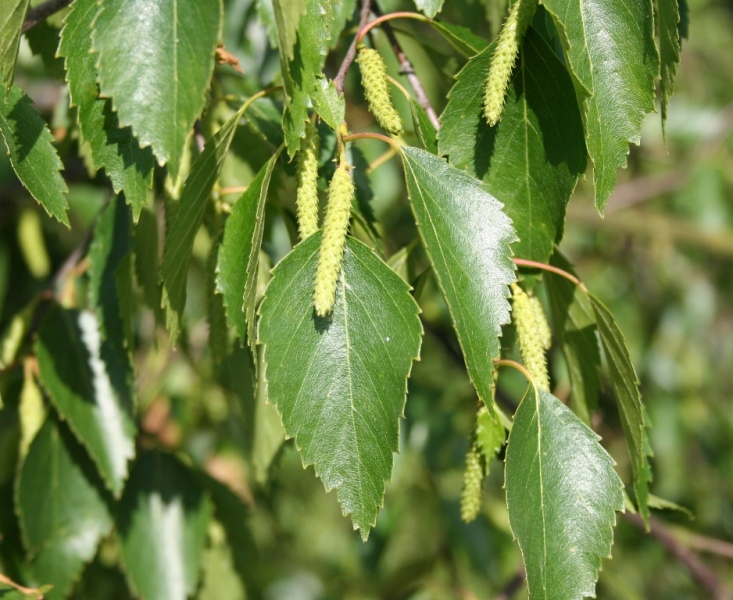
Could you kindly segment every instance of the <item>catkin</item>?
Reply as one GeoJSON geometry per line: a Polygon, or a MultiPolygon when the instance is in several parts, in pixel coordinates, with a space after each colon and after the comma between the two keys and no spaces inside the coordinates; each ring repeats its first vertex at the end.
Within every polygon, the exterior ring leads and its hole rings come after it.
{"type": "Polygon", "coordinates": [[[460,506],[461,519],[466,523],[473,521],[477,516],[480,510],[482,495],[482,487],[484,472],[481,460],[481,455],[478,443],[474,441],[466,455],[466,463],[464,473],[464,479],[461,497],[460,506]]]}
{"type": "Polygon", "coordinates": [[[516,327],[522,358],[525,366],[539,388],[549,391],[549,379],[545,351],[549,344],[549,328],[542,312],[540,319],[537,309],[542,310],[540,304],[534,305],[531,298],[517,284],[512,284],[514,322],[516,327]]]}
{"type": "Polygon", "coordinates": [[[331,181],[329,189],[327,212],[325,218],[314,288],[314,307],[318,316],[324,317],[331,313],[334,305],[337,285],[343,259],[343,254],[348,228],[352,201],[354,197],[354,186],[347,163],[342,162],[336,170],[331,181]]]}
{"type": "Polygon", "coordinates": [[[399,135],[403,133],[403,126],[402,121],[392,102],[389,89],[386,66],[379,53],[373,49],[362,47],[359,51],[357,62],[360,68],[365,95],[370,109],[380,126],[392,135],[399,135]]]}
{"type": "Polygon", "coordinates": [[[318,170],[318,157],[320,141],[317,128],[314,122],[307,122],[305,133],[305,137],[301,140],[300,149],[297,156],[297,189],[296,204],[299,233],[301,239],[305,239],[318,229],[318,190],[317,186],[318,170]]]}
{"type": "Polygon", "coordinates": [[[506,92],[520,43],[536,9],[539,0],[517,0],[511,8],[508,16],[499,34],[497,44],[491,59],[489,72],[484,95],[484,114],[490,126],[496,125],[501,117],[504,105],[506,92]]]}
{"type": "Polygon", "coordinates": [[[544,350],[549,350],[552,343],[552,333],[541,304],[539,300],[536,296],[530,296],[529,298],[534,314],[535,320],[542,345],[544,350]]]}

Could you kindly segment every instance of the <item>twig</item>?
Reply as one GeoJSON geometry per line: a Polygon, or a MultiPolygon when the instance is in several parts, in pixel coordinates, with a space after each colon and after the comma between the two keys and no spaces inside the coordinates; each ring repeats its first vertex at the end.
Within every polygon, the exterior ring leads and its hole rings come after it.
{"type": "MultiPolygon", "coordinates": [[[[343,93],[345,78],[348,71],[355,58],[356,54],[357,38],[355,36],[351,44],[334,80],[334,84],[339,94],[343,93]]],[[[360,31],[367,23],[371,13],[371,0],[362,0],[362,6],[360,14],[360,20],[358,28],[360,31]]]]}
{"type": "Polygon", "coordinates": [[[28,12],[21,31],[24,33],[53,14],[57,12],[71,4],[72,0],[47,0],[47,1],[35,7],[28,12]]]}
{"type": "MultiPolygon", "coordinates": [[[[440,129],[440,123],[437,114],[432,106],[423,86],[410,61],[404,52],[389,22],[383,22],[382,28],[389,40],[400,64],[400,72],[405,75],[416,96],[417,101],[427,114],[429,119],[436,130],[440,129]]],[[[381,15],[381,11],[375,6],[374,11],[376,15],[381,15]]]]}
{"type": "MultiPolygon", "coordinates": [[[[708,567],[692,552],[680,544],[661,522],[652,517],[650,521],[650,527],[649,534],[657,540],[673,556],[688,569],[693,578],[710,593],[713,600],[731,600],[733,596],[730,591],[725,589],[723,584],[712,570],[708,567]]],[[[625,518],[642,531],[646,530],[643,519],[638,514],[624,513],[625,518]]]]}
{"type": "Polygon", "coordinates": [[[496,600],[510,600],[522,586],[526,579],[526,573],[522,567],[517,573],[506,585],[500,594],[496,598],[496,600]]]}

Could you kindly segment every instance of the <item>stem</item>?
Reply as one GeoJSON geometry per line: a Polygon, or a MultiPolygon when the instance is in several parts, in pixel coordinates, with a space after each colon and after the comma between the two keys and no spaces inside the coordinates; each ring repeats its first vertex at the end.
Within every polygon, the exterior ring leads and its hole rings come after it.
{"type": "Polygon", "coordinates": [[[529,383],[536,388],[535,380],[526,368],[521,364],[515,361],[507,359],[500,359],[492,361],[497,368],[507,366],[515,369],[522,373],[529,383]]]}
{"type": "Polygon", "coordinates": [[[71,4],[72,0],[47,0],[47,1],[35,7],[28,12],[22,28],[22,33],[26,32],[33,27],[53,14],[61,10],[71,4]]]}
{"type": "Polygon", "coordinates": [[[262,90],[258,92],[252,96],[239,108],[238,112],[241,117],[248,108],[257,100],[273,92],[282,90],[284,86],[272,86],[262,90]]]}
{"type": "MultiPolygon", "coordinates": [[[[401,12],[397,12],[381,15],[361,28],[355,40],[357,45],[358,45],[366,34],[374,27],[393,19],[400,18],[408,18],[418,20],[424,22],[430,22],[430,19],[421,14],[412,12],[403,11],[401,12]]],[[[379,10],[375,8],[375,13],[379,10]]]]}
{"type": "Polygon", "coordinates": [[[389,144],[398,151],[401,147],[392,139],[382,134],[365,132],[347,135],[343,137],[343,143],[354,141],[361,139],[374,139],[382,141],[389,144]]]}
{"type": "MultiPolygon", "coordinates": [[[[400,65],[400,72],[405,75],[415,94],[418,103],[425,111],[431,123],[437,131],[440,127],[440,123],[437,115],[428,98],[424,88],[409,59],[404,52],[396,37],[394,32],[386,17],[393,18],[397,16],[416,19],[426,23],[431,21],[418,13],[392,13],[389,15],[382,15],[370,23],[368,27],[370,28],[377,23],[382,23],[382,27],[390,42],[400,65]]],[[[374,13],[379,14],[379,9],[375,6],[374,13]]]]}
{"type": "MultiPolygon", "coordinates": [[[[670,554],[686,567],[694,579],[711,594],[712,600],[730,600],[731,596],[714,572],[708,567],[692,552],[680,544],[661,522],[652,517],[650,521],[649,534],[668,550],[670,554]]],[[[625,518],[642,531],[645,531],[645,525],[643,520],[638,514],[624,513],[625,518]]]]}
{"type": "Polygon", "coordinates": [[[376,169],[396,155],[398,150],[392,145],[388,150],[374,160],[368,167],[365,172],[367,174],[374,172],[376,169]]]}
{"type": "Polygon", "coordinates": [[[525,259],[518,258],[514,258],[513,261],[517,266],[538,269],[554,273],[567,279],[579,287],[587,293],[588,291],[584,284],[576,277],[570,273],[562,269],[547,264],[525,259]]]}
{"type": "MultiPolygon", "coordinates": [[[[334,80],[334,84],[339,94],[343,94],[345,78],[348,71],[355,58],[356,54],[357,39],[355,36],[350,46],[334,80]]],[[[371,4],[370,0],[362,0],[362,6],[360,14],[359,30],[366,26],[371,12],[371,4]]]]}

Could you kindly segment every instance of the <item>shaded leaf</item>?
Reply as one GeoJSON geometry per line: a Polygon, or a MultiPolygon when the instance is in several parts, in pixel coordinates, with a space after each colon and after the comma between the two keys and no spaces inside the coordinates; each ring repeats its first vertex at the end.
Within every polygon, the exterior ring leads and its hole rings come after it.
{"type": "Polygon", "coordinates": [[[444,112],[439,137],[440,154],[447,154],[450,163],[483,180],[487,190],[502,202],[520,240],[512,248],[519,257],[546,263],[552,253],[554,244],[562,238],[567,203],[579,177],[586,170],[586,153],[582,121],[575,97],[572,81],[564,66],[538,34],[531,27],[525,36],[509,88],[501,121],[494,128],[488,125],[483,114],[484,89],[495,44],[474,57],[457,76],[444,112]]]}
{"type": "MultiPolygon", "coordinates": [[[[564,355],[567,365],[571,391],[570,398],[570,406],[577,416],[590,426],[590,412],[596,408],[601,385],[599,372],[601,361],[597,337],[596,318],[587,295],[574,283],[556,274],[547,271],[543,276],[549,298],[555,335],[564,355]]],[[[556,250],[551,259],[551,264],[573,274],[572,265],[556,250]]]]}
{"type": "Polygon", "coordinates": [[[180,323],[186,300],[186,285],[189,262],[196,234],[202,222],[211,191],[217,179],[242,114],[241,109],[226,122],[212,138],[207,141],[203,151],[196,159],[185,182],[180,201],[176,209],[174,218],[167,231],[161,269],[161,278],[163,286],[163,304],[166,310],[166,321],[173,340],[177,339],[180,332],[180,323]]]}
{"type": "Polygon", "coordinates": [[[469,375],[483,401],[493,412],[493,359],[499,357],[501,326],[509,322],[508,285],[516,279],[509,244],[516,239],[510,221],[502,211],[502,206],[493,196],[482,190],[478,181],[432,154],[416,148],[402,147],[405,175],[412,208],[422,240],[439,284],[447,302],[465,359],[469,375]]]}
{"type": "Polygon", "coordinates": [[[579,100],[582,104],[588,153],[593,163],[596,205],[601,212],[609,195],[615,187],[618,167],[625,167],[630,142],[639,143],[642,123],[645,113],[654,110],[654,89],[659,67],[659,58],[655,44],[651,0],[633,0],[624,3],[621,11],[617,0],[547,0],[542,3],[551,14],[560,33],[567,60],[579,86],[579,100]]]}
{"type": "Polygon", "coordinates": [[[333,129],[337,131],[343,122],[345,114],[345,100],[343,94],[339,95],[332,80],[328,80],[324,76],[316,79],[314,94],[313,99],[316,110],[320,118],[324,121],[333,129]]]}
{"type": "Polygon", "coordinates": [[[622,425],[630,455],[633,475],[633,484],[639,512],[647,525],[649,521],[648,497],[649,493],[648,486],[652,478],[647,456],[651,453],[646,429],[645,412],[638,386],[638,380],[623,335],[611,313],[597,297],[589,295],[595,316],[614,394],[618,407],[622,425]]]}
{"type": "Polygon", "coordinates": [[[663,128],[666,121],[667,115],[668,102],[674,91],[674,83],[680,59],[681,37],[679,28],[681,20],[678,0],[656,0],[656,14],[659,43],[661,82],[661,115],[663,128]]]}
{"type": "Polygon", "coordinates": [[[140,214],[138,222],[134,229],[134,257],[135,277],[142,290],[145,303],[154,311],[157,320],[161,311],[161,286],[159,280],[159,248],[157,220],[153,212],[147,209],[143,209],[140,214]]]}
{"type": "Polygon", "coordinates": [[[94,24],[92,36],[93,51],[97,52],[98,79],[102,95],[111,98],[121,126],[130,126],[143,147],[151,146],[160,166],[167,163],[173,179],[177,175],[187,136],[204,106],[206,90],[214,68],[214,56],[220,34],[222,15],[222,0],[203,2],[193,0],[102,0],[102,9],[94,24]]]}
{"type": "Polygon", "coordinates": [[[31,0],[10,0],[4,4],[2,14],[0,14],[0,73],[2,73],[2,85],[6,89],[12,85],[22,29],[26,14],[31,0]]]}
{"type": "Polygon", "coordinates": [[[365,540],[383,502],[385,481],[390,478],[393,464],[392,453],[398,450],[399,419],[403,414],[407,379],[413,362],[418,356],[422,331],[416,304],[410,295],[408,286],[368,248],[353,238],[348,238],[334,309],[330,318],[316,318],[313,306],[313,285],[322,234],[320,230],[298,245],[275,269],[260,309],[259,341],[263,344],[269,400],[277,405],[289,436],[295,437],[305,466],[313,464],[327,491],[336,488],[344,514],[349,514],[365,540]]]}
{"type": "Polygon", "coordinates": [[[595,595],[595,585],[603,557],[610,556],[616,512],[624,509],[623,485],[613,468],[613,460],[598,442],[599,437],[549,392],[531,386],[515,415],[506,453],[506,486],[510,523],[522,551],[531,599],[574,600],[595,595]]]}
{"type": "Polygon", "coordinates": [[[115,520],[124,570],[135,593],[145,600],[184,600],[193,594],[197,588],[207,529],[212,511],[211,503],[189,469],[171,456],[158,451],[150,451],[140,456],[134,466],[115,520]]]}
{"type": "Polygon", "coordinates": [[[31,101],[17,85],[13,85],[0,103],[0,132],[5,142],[13,169],[20,180],[32,195],[44,208],[49,215],[54,217],[69,227],[67,214],[68,204],[65,196],[68,190],[64,181],[59,172],[63,166],[54,146],[52,136],[45,123],[38,113],[31,105],[31,101]]]}
{"type": "Polygon", "coordinates": [[[135,454],[134,440],[136,429],[133,416],[132,395],[124,366],[120,364],[117,354],[108,342],[102,341],[99,326],[94,314],[84,311],[66,310],[54,305],[46,315],[39,329],[35,349],[38,362],[41,382],[55,406],[81,443],[87,448],[105,483],[115,496],[119,496],[128,474],[128,462],[135,454]]]}
{"type": "Polygon", "coordinates": [[[281,49],[281,58],[283,79],[286,95],[286,108],[282,124],[289,155],[292,158],[300,147],[300,139],[305,135],[305,123],[308,117],[308,108],[315,93],[316,80],[321,76],[331,38],[331,25],[334,15],[333,8],[334,0],[307,0],[307,10],[299,21],[297,33],[297,40],[292,57],[283,54],[281,49]]]}
{"type": "Polygon", "coordinates": [[[439,21],[434,21],[430,24],[460,53],[467,58],[471,57],[485,49],[490,44],[485,39],[473,33],[470,29],[447,22],[439,21]]]}
{"type": "Polygon", "coordinates": [[[279,152],[265,164],[240,198],[236,202],[226,222],[222,241],[218,253],[216,286],[219,292],[223,294],[227,320],[230,326],[235,329],[243,344],[253,344],[255,339],[255,297],[257,289],[258,263],[264,225],[264,210],[271,177],[279,152]]]}
{"type": "Polygon", "coordinates": [[[436,131],[425,110],[413,98],[408,97],[413,123],[414,131],[421,148],[433,154],[437,154],[438,150],[436,138],[436,131]]]}
{"type": "Polygon", "coordinates": [[[294,47],[296,43],[299,26],[302,17],[306,14],[309,5],[307,0],[271,0],[272,6],[274,12],[279,48],[282,56],[288,60],[294,59],[294,47]]]}
{"type": "Polygon", "coordinates": [[[97,82],[96,57],[92,53],[92,43],[90,33],[93,21],[99,10],[96,0],[76,0],[66,18],[58,51],[59,56],[65,57],[71,104],[78,107],[78,121],[83,140],[89,144],[94,165],[97,169],[104,168],[116,193],[125,192],[125,199],[133,206],[133,216],[136,222],[146,201],[148,190],[152,184],[154,161],[151,148],[141,149],[130,127],[120,128],[117,114],[112,109],[112,101],[100,98],[97,82]]]}
{"type": "Polygon", "coordinates": [[[22,465],[17,481],[16,496],[24,542],[31,556],[32,569],[37,579],[55,586],[44,597],[51,599],[66,597],[80,574],[84,565],[94,557],[100,539],[111,531],[112,519],[98,478],[84,451],[67,431],[65,426],[50,417],[36,436],[22,465]]]}

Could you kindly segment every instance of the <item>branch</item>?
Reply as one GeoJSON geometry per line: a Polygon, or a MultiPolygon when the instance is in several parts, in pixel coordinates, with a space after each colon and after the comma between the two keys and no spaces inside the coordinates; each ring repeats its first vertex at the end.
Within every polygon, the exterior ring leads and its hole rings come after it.
{"type": "Polygon", "coordinates": [[[516,575],[512,577],[501,592],[496,598],[495,600],[510,600],[519,590],[527,578],[524,569],[520,568],[516,575]]]}
{"type": "MultiPolygon", "coordinates": [[[[437,131],[440,127],[440,123],[437,114],[432,106],[423,86],[410,61],[404,52],[395,35],[394,31],[389,22],[382,22],[382,28],[389,40],[400,64],[400,72],[405,75],[416,96],[417,101],[425,111],[431,123],[437,131]]],[[[381,15],[379,8],[375,6],[374,11],[376,15],[381,15]]]]}
{"type": "MultiPolygon", "coordinates": [[[[334,80],[334,84],[339,94],[343,93],[345,78],[348,71],[356,56],[357,36],[355,36],[351,44],[334,80]]],[[[368,21],[371,13],[371,4],[370,0],[362,0],[362,6],[360,14],[360,20],[358,28],[359,31],[364,28],[368,21]]]]}
{"type": "MultiPolygon", "coordinates": [[[[649,535],[655,538],[675,558],[686,567],[694,579],[711,594],[712,600],[731,600],[733,596],[724,586],[713,571],[708,567],[692,552],[680,544],[660,521],[651,517],[649,535]]],[[[638,514],[624,513],[625,518],[643,532],[646,528],[643,520],[638,514]]]]}
{"type": "Polygon", "coordinates": [[[22,33],[26,32],[33,27],[53,14],[61,10],[71,4],[72,0],[47,0],[29,11],[28,12],[22,28],[22,33]]]}

